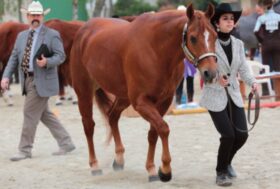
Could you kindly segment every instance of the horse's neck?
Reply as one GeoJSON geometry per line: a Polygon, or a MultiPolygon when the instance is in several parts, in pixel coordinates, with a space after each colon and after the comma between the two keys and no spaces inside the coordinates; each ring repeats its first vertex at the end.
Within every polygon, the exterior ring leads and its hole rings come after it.
{"type": "Polygon", "coordinates": [[[176,19],[164,24],[161,25],[160,33],[164,34],[157,40],[159,40],[159,44],[160,48],[159,49],[158,44],[156,48],[158,50],[160,55],[164,55],[165,59],[166,60],[162,60],[169,63],[167,64],[170,69],[172,69],[172,67],[177,66],[178,62],[184,58],[184,54],[181,46],[182,42],[182,38],[183,30],[184,26],[187,21],[187,19],[183,18],[178,18],[176,19]]]}

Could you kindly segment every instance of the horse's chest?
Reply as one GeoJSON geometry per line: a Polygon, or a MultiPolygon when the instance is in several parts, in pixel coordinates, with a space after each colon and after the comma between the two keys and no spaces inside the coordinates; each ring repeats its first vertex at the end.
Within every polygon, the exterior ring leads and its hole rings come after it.
{"type": "Polygon", "coordinates": [[[176,89],[176,81],[170,79],[170,80],[167,81],[163,84],[161,84],[160,94],[160,98],[169,97],[169,96],[173,96],[176,89]]]}

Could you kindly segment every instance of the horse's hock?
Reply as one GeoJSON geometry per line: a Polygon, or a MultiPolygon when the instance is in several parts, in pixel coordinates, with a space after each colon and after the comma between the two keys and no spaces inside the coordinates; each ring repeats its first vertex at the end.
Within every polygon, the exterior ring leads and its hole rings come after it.
{"type": "MultiPolygon", "coordinates": [[[[129,117],[138,117],[141,115],[130,105],[129,107],[125,109],[122,113],[122,116],[129,117]]],[[[173,109],[175,108],[175,104],[173,102],[169,107],[166,114],[171,114],[173,109]]]]}

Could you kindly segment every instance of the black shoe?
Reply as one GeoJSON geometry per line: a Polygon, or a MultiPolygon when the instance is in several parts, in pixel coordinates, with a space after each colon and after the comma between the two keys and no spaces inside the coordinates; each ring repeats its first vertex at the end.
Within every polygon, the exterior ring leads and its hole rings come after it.
{"type": "Polygon", "coordinates": [[[232,184],[232,182],[228,177],[227,173],[219,172],[217,172],[216,180],[216,184],[219,186],[231,186],[232,184]]]}
{"type": "Polygon", "coordinates": [[[236,178],[237,176],[236,172],[235,171],[231,165],[228,165],[227,169],[227,173],[229,178],[236,178]]]}

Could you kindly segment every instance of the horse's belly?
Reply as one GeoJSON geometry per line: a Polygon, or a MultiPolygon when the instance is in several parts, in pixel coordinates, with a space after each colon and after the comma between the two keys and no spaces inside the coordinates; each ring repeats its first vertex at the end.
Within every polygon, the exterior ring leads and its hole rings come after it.
{"type": "Polygon", "coordinates": [[[98,78],[97,81],[101,88],[113,94],[118,97],[123,98],[127,98],[127,91],[126,82],[118,79],[118,78],[107,75],[106,79],[102,78],[98,78]]]}
{"type": "Polygon", "coordinates": [[[101,61],[97,62],[92,62],[91,67],[92,67],[91,76],[98,84],[101,88],[119,97],[126,98],[127,96],[127,87],[123,72],[120,66],[118,66],[117,62],[104,62],[101,61]]]}

